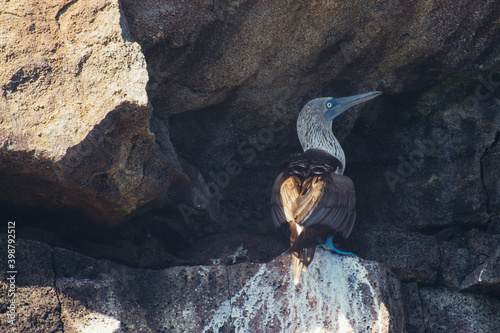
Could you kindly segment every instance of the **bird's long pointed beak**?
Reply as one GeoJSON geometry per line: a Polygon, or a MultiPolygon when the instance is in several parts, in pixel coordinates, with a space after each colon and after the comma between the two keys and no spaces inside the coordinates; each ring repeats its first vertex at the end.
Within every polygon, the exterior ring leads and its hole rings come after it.
{"type": "Polygon", "coordinates": [[[324,117],[328,120],[331,120],[345,111],[354,106],[368,101],[382,94],[382,92],[376,91],[361,94],[347,97],[336,98],[334,99],[336,104],[335,108],[326,112],[324,117]]]}

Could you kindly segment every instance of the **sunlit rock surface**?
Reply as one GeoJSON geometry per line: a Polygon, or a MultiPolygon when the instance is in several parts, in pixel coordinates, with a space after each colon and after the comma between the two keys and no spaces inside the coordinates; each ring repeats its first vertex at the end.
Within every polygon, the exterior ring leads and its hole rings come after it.
{"type": "Polygon", "coordinates": [[[138,44],[131,40],[118,0],[61,1],[8,1],[0,3],[0,61],[2,69],[0,76],[0,199],[16,204],[54,209],[59,208],[78,210],[95,220],[111,224],[119,223],[127,215],[148,203],[163,204],[168,201],[170,184],[186,181],[169,140],[158,145],[149,127],[152,110],[145,90],[148,77],[145,59],[138,44]]]}

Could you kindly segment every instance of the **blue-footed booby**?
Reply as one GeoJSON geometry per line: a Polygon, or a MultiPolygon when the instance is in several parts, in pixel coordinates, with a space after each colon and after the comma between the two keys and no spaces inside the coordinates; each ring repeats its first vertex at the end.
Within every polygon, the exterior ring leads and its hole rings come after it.
{"type": "Polygon", "coordinates": [[[319,98],[309,101],[300,112],[297,122],[297,135],[305,153],[294,159],[283,172],[278,175],[272,189],[271,205],[272,217],[275,227],[279,229],[282,240],[288,249],[285,253],[292,253],[294,272],[293,277],[295,285],[299,283],[301,272],[306,270],[313,259],[317,245],[325,243],[324,247],[342,254],[350,254],[334,249],[332,243],[332,235],[339,234],[346,238],[350,235],[356,218],[354,185],[351,179],[343,175],[345,167],[345,154],[337,139],[333,134],[331,125],[333,119],[353,106],[368,101],[378,96],[382,93],[376,91],[353,96],[338,98],[319,98]]]}

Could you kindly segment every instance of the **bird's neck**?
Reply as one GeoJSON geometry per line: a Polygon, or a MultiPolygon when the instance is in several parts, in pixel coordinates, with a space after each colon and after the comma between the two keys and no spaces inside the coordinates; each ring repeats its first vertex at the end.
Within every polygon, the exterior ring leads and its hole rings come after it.
{"type": "Polygon", "coordinates": [[[341,163],[341,167],[337,169],[336,174],[343,174],[345,166],[345,155],[343,150],[338,141],[332,132],[331,127],[331,121],[324,120],[318,121],[307,121],[307,119],[303,119],[299,116],[297,124],[297,133],[304,152],[310,149],[318,149],[324,151],[338,159],[341,163]]]}

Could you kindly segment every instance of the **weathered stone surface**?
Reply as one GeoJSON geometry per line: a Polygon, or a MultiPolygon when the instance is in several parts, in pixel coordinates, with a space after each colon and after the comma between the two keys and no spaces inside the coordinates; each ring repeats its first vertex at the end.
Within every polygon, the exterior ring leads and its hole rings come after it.
{"type": "Polygon", "coordinates": [[[404,307],[405,321],[405,332],[410,333],[425,333],[425,328],[423,324],[423,320],[422,309],[418,287],[417,283],[413,282],[414,283],[402,283],[402,294],[404,307]]]}
{"type": "MultiPolygon", "coordinates": [[[[19,256],[18,263],[23,279],[20,286],[40,291],[42,284],[53,298],[51,303],[38,294],[18,293],[18,299],[21,304],[30,303],[31,313],[42,315],[38,303],[49,309],[50,316],[31,332],[54,332],[59,331],[70,332],[95,331],[144,332],[199,332],[260,331],[273,332],[292,331],[345,332],[373,331],[378,332],[401,332],[404,326],[399,281],[380,264],[351,257],[343,257],[321,250],[303,277],[299,287],[293,284],[290,272],[291,264],[290,256],[284,255],[267,264],[247,264],[182,267],[159,270],[134,269],[106,261],[97,260],[62,249],[51,249],[40,243],[18,239],[17,248],[25,254],[19,256]]],[[[33,318],[23,315],[16,318],[17,327],[35,324],[33,318]]],[[[4,328],[8,328],[4,320],[6,315],[2,309],[0,316],[4,328]]],[[[5,237],[2,237],[2,250],[5,250],[5,237]]]]}
{"type": "Polygon", "coordinates": [[[142,44],[152,64],[150,89],[155,103],[162,93],[167,93],[167,104],[160,106],[162,112],[175,113],[199,109],[219,103],[229,96],[235,98],[237,107],[243,101],[260,107],[279,104],[288,110],[293,103],[282,104],[287,100],[299,101],[305,93],[313,88],[327,85],[369,87],[381,85],[389,92],[401,91],[426,84],[451,71],[465,71],[494,64],[498,46],[492,44],[497,27],[493,25],[496,15],[497,3],[490,1],[481,5],[447,1],[443,6],[426,2],[411,3],[396,1],[377,3],[361,0],[348,3],[324,1],[305,4],[295,1],[279,3],[261,3],[254,1],[167,1],[160,3],[153,1],[136,2],[124,0],[125,12],[131,23],[131,35],[142,44]]]}
{"type": "Polygon", "coordinates": [[[61,308],[58,295],[55,289],[55,274],[52,261],[52,249],[45,244],[17,239],[15,245],[14,267],[7,266],[7,253],[7,238],[3,234],[0,238],[0,249],[1,253],[0,262],[1,271],[0,286],[0,331],[5,332],[63,332],[63,325],[61,318],[61,308]],[[12,313],[9,307],[12,299],[16,302],[12,313]],[[14,297],[9,296],[11,289],[15,289],[14,297]],[[15,287],[10,289],[12,280],[15,287]],[[14,326],[8,322],[13,319],[14,326]],[[14,280],[9,279],[14,275],[14,280]],[[11,271],[18,273],[6,273],[11,271]],[[10,318],[9,314],[15,316],[10,318]]]}
{"type": "Polygon", "coordinates": [[[432,283],[436,282],[440,263],[439,246],[434,237],[406,231],[400,229],[392,225],[373,223],[358,218],[357,224],[348,240],[344,241],[347,249],[366,259],[385,263],[390,266],[392,271],[402,280],[408,282],[412,281],[422,283],[432,283]]]}
{"type": "Polygon", "coordinates": [[[407,106],[391,106],[395,109],[381,115],[377,119],[367,114],[353,141],[348,140],[345,146],[346,154],[351,159],[346,169],[356,185],[358,204],[361,216],[370,216],[369,220],[393,221],[407,229],[413,230],[438,231],[442,228],[460,225],[466,228],[488,225],[489,215],[487,202],[488,198],[481,175],[481,159],[488,147],[494,142],[496,134],[500,129],[500,106],[495,103],[493,99],[481,102],[479,106],[469,108],[461,103],[472,95],[460,97],[459,101],[450,105],[434,105],[431,99],[424,105],[425,96],[411,100],[407,106]],[[404,119],[397,122],[397,117],[409,117],[404,119]]]}
{"type": "Polygon", "coordinates": [[[117,0],[61,1],[39,1],[26,3],[15,1],[3,2],[0,6],[0,61],[2,65],[0,76],[1,95],[0,100],[0,199],[17,204],[49,208],[64,208],[82,211],[93,219],[114,223],[147,204],[165,204],[169,198],[172,185],[185,181],[169,140],[156,144],[154,135],[149,129],[149,122],[152,112],[145,89],[148,78],[145,59],[138,44],[131,41],[124,18],[117,0]]]}
{"type": "Polygon", "coordinates": [[[334,128],[347,152],[347,173],[354,178],[360,201],[360,214],[370,220],[397,221],[414,230],[437,228],[458,223],[469,225],[484,225],[488,224],[487,199],[481,179],[480,160],[500,129],[498,111],[492,97],[498,83],[499,25],[499,3],[492,1],[476,5],[463,1],[446,1],[442,3],[390,1],[375,3],[363,0],[346,3],[326,1],[304,4],[292,0],[278,4],[243,1],[184,1],[146,2],[124,1],[124,10],[131,23],[131,35],[143,46],[151,78],[147,88],[156,113],[170,122],[174,145],[181,156],[198,168],[211,188],[217,187],[221,213],[239,225],[269,232],[269,215],[265,209],[271,184],[286,162],[300,150],[294,129],[296,115],[308,99],[321,96],[336,96],[377,89],[385,93],[384,97],[366,107],[362,115],[355,111],[336,120],[334,128]],[[384,176],[387,171],[397,173],[401,158],[407,159],[429,138],[437,147],[424,153],[425,161],[413,167],[392,192],[384,176]],[[230,163],[238,163],[243,170],[221,186],[210,176],[226,170],[230,163]]]}
{"type": "Polygon", "coordinates": [[[463,293],[452,291],[443,287],[439,288],[429,288],[425,287],[420,289],[420,294],[426,333],[441,332],[498,332],[500,329],[500,318],[498,315],[500,307],[500,300],[483,295],[478,295],[463,293]]]}
{"type": "Polygon", "coordinates": [[[500,180],[498,176],[498,167],[500,164],[500,134],[497,134],[494,142],[483,157],[481,161],[484,185],[488,196],[488,207],[491,218],[489,229],[490,232],[496,234],[500,234],[500,180]]]}
{"type": "Polygon", "coordinates": [[[481,292],[485,294],[494,295],[500,298],[500,246],[485,262],[478,267],[469,275],[464,279],[461,285],[461,291],[472,291],[481,292]]]}
{"type": "MultiPolygon", "coordinates": [[[[475,230],[463,233],[459,233],[440,243],[440,275],[441,283],[453,289],[460,289],[464,279],[468,276],[480,265],[484,263],[489,256],[494,256],[496,250],[500,245],[500,237],[475,230]]],[[[476,291],[481,291],[479,287],[476,291]]]]}
{"type": "Polygon", "coordinates": [[[350,257],[343,257],[320,250],[297,288],[293,283],[290,275],[291,261],[288,256],[280,257],[266,265],[254,266],[256,272],[248,279],[240,279],[247,274],[245,265],[229,266],[232,295],[231,299],[226,301],[212,314],[204,330],[215,332],[222,328],[227,329],[233,327],[238,331],[266,331],[279,332],[284,331],[355,332],[364,330],[385,332],[402,330],[404,324],[401,306],[400,286],[394,276],[379,264],[350,257]],[[236,285],[232,285],[232,281],[237,281],[236,285]]]}
{"type": "Polygon", "coordinates": [[[461,284],[465,277],[473,271],[481,262],[479,258],[473,252],[466,248],[458,247],[448,242],[444,242],[440,244],[440,253],[441,283],[453,289],[459,289],[461,284]]]}
{"type": "Polygon", "coordinates": [[[202,265],[225,264],[229,265],[242,262],[268,262],[279,256],[286,250],[280,242],[276,242],[276,237],[254,235],[243,232],[234,232],[230,233],[223,233],[211,236],[205,239],[195,242],[192,246],[176,254],[181,258],[187,261],[191,264],[202,265]]]}

